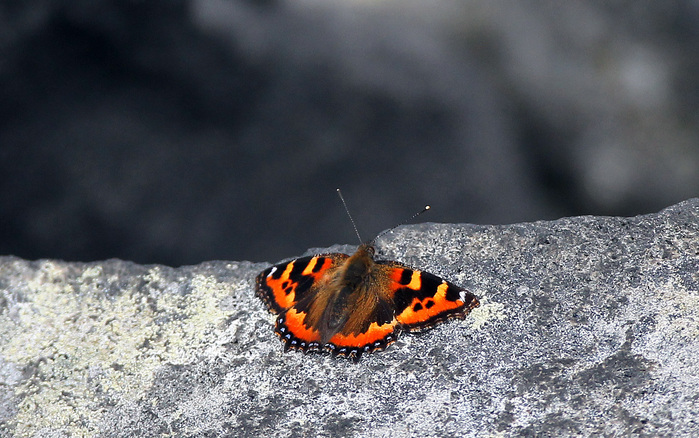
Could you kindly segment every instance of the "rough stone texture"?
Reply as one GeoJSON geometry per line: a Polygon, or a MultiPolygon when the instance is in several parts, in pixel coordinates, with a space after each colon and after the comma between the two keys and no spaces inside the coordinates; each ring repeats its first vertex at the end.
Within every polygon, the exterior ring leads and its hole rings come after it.
{"type": "Polygon", "coordinates": [[[379,241],[381,254],[425,269],[472,289],[483,302],[465,321],[451,321],[419,335],[404,335],[386,352],[369,355],[357,364],[324,356],[283,353],[280,341],[273,335],[272,318],[252,292],[254,277],[266,264],[215,261],[187,267],[143,266],[118,260],[89,263],[69,263],[53,260],[27,261],[13,257],[0,257],[0,435],[7,436],[221,436],[477,436],[512,435],[699,436],[699,199],[692,199],[655,214],[631,218],[584,217],[502,226],[423,224],[399,228],[379,241]]]}

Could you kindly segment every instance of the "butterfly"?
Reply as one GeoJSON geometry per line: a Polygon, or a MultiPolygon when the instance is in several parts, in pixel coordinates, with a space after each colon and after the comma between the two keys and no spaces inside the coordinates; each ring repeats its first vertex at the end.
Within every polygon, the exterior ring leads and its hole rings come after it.
{"type": "Polygon", "coordinates": [[[353,255],[338,253],[319,254],[300,258],[264,269],[256,278],[256,292],[272,313],[278,315],[274,330],[284,343],[285,351],[292,349],[307,352],[326,352],[358,361],[363,354],[383,350],[396,341],[401,332],[421,331],[443,321],[455,318],[463,319],[471,310],[479,305],[478,299],[469,291],[434,275],[394,261],[376,260],[374,242],[378,236],[374,240],[360,245],[353,255]]]}

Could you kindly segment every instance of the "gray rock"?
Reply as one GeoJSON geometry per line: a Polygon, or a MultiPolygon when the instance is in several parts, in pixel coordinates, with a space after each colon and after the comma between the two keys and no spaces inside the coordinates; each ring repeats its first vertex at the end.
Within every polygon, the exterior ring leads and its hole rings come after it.
{"type": "Polygon", "coordinates": [[[282,343],[273,335],[273,319],[253,292],[254,277],[267,264],[215,261],[187,267],[143,266],[119,260],[74,264],[55,260],[28,261],[12,257],[0,257],[0,436],[154,436],[173,434],[180,436],[471,436],[516,435],[697,436],[699,387],[699,199],[691,199],[655,214],[631,218],[584,217],[502,226],[424,224],[402,227],[383,237],[377,246],[382,256],[423,268],[473,290],[483,303],[463,321],[451,321],[419,335],[405,334],[386,351],[365,356],[358,364],[325,356],[282,352],[282,343]]]}

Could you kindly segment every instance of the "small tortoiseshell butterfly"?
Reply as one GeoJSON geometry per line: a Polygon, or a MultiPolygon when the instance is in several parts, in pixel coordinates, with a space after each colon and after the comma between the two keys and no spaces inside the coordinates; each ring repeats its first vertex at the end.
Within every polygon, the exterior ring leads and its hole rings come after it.
{"type": "Polygon", "coordinates": [[[394,261],[374,260],[374,247],[372,242],[362,244],[352,256],[340,253],[322,254],[300,258],[268,268],[259,274],[256,280],[256,292],[272,313],[278,314],[275,330],[285,344],[285,351],[292,349],[308,352],[328,351],[334,356],[340,355],[358,361],[362,354],[383,350],[395,341],[402,331],[419,331],[451,318],[462,318],[480,303],[472,293],[432,274],[415,269],[394,261]]]}

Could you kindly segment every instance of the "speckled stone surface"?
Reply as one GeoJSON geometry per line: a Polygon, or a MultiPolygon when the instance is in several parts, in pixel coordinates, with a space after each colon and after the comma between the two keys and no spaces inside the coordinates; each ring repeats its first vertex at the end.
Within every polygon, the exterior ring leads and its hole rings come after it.
{"type": "Polygon", "coordinates": [[[604,435],[699,436],[699,249],[699,199],[692,199],[651,215],[630,218],[584,217],[502,226],[423,224],[401,227],[378,241],[379,254],[429,271],[472,290],[483,304],[462,321],[452,321],[417,335],[405,334],[385,352],[368,355],[358,364],[326,356],[285,353],[273,332],[273,318],[254,295],[254,277],[269,264],[215,261],[186,267],[144,266],[118,260],[84,263],[50,260],[28,261],[9,256],[0,258],[0,436],[350,436],[355,437],[438,436],[604,435]]]}

